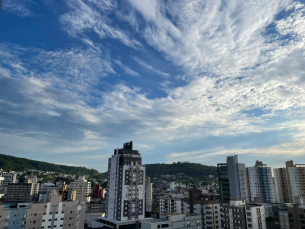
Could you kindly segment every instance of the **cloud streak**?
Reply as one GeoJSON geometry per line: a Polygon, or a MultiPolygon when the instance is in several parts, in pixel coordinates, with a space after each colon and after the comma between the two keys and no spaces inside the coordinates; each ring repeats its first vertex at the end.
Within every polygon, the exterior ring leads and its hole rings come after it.
{"type": "Polygon", "coordinates": [[[150,65],[148,64],[136,57],[133,57],[134,61],[138,64],[146,69],[150,70],[152,72],[164,77],[169,77],[170,75],[170,74],[160,71],[156,69],[150,65]]]}
{"type": "Polygon", "coordinates": [[[164,147],[162,153],[168,155],[167,161],[191,159],[195,161],[231,154],[234,147],[236,153],[244,155],[262,155],[267,152],[266,156],[283,155],[290,151],[297,158],[303,154],[302,145],[305,134],[303,125],[305,104],[304,5],[299,2],[270,0],[257,2],[236,0],[228,2],[224,5],[223,1],[148,1],[130,0],[122,4],[108,0],[67,0],[67,11],[58,16],[60,25],[73,41],[80,41],[64,48],[48,49],[4,43],[0,45],[0,119],[3,123],[0,127],[0,132],[3,136],[2,147],[9,152],[18,151],[24,146],[25,151],[41,151],[72,154],[86,152],[97,153],[118,142],[134,139],[148,156],[157,147],[164,147]],[[171,149],[175,142],[191,146],[192,142],[211,137],[234,138],[234,143],[223,149],[217,141],[208,149],[197,149],[181,152],[171,149]],[[269,133],[289,132],[285,140],[267,145],[240,145],[240,138],[245,136],[269,133]],[[165,58],[167,66],[182,69],[183,77],[172,77],[172,71],[164,72],[149,62],[149,58],[165,58]],[[165,78],[155,77],[151,82],[134,70],[139,66],[148,71],[165,78]],[[167,89],[160,94],[152,87],[153,82],[167,89]],[[128,76],[122,81],[117,79],[118,69],[128,76]],[[21,143],[14,149],[8,149],[13,141],[21,143]],[[139,58],[153,48],[153,52],[146,56],[144,61],[139,58]],[[131,52],[125,55],[118,43],[131,52]],[[158,94],[152,98],[151,93],[158,94]],[[25,144],[32,141],[33,145],[25,144]],[[127,62],[125,58],[133,59],[127,62]]]}

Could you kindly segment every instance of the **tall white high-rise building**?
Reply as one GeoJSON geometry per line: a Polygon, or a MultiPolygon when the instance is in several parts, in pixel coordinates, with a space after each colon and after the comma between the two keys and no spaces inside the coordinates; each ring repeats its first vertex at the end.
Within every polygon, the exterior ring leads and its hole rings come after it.
{"type": "Polygon", "coordinates": [[[133,142],[124,143],[123,149],[114,149],[114,155],[109,159],[108,168],[107,197],[105,218],[118,221],[134,220],[145,219],[145,168],[142,164],[142,158],[138,150],[133,150],[133,142]]]}
{"type": "Polygon", "coordinates": [[[271,167],[268,167],[260,161],[256,161],[256,163],[254,167],[248,167],[247,170],[248,183],[249,187],[249,192],[250,198],[252,202],[277,203],[276,193],[275,182],[273,177],[272,176],[272,172],[271,167]]]}
{"type": "Polygon", "coordinates": [[[78,201],[81,203],[85,203],[90,202],[91,198],[90,196],[91,192],[91,182],[87,181],[84,176],[79,176],[78,179],[73,182],[71,182],[70,187],[73,191],[76,191],[76,201],[78,201]]]}

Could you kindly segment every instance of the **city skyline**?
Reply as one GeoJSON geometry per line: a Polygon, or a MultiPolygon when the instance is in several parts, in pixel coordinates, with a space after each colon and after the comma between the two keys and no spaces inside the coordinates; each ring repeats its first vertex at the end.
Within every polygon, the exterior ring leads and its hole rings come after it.
{"type": "Polygon", "coordinates": [[[132,141],[143,157],[143,164],[185,161],[215,166],[224,161],[228,155],[239,155],[239,161],[253,167],[257,159],[273,168],[283,168],[287,160],[305,161],[304,152],[305,130],[305,57],[305,7],[301,1],[277,0],[252,2],[235,0],[225,3],[221,0],[185,1],[130,0],[126,1],[104,0],[72,0],[62,1],[46,0],[40,2],[12,0],[2,2],[0,23],[0,153],[42,161],[93,168],[103,172],[107,170],[108,158],[113,154],[113,148],[119,148],[122,142],[132,141]]]}

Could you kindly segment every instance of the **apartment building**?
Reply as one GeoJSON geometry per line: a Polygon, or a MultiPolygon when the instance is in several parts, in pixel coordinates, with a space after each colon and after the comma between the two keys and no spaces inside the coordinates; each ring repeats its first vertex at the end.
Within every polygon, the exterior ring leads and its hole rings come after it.
{"type": "Polygon", "coordinates": [[[155,218],[159,218],[160,208],[160,200],[161,198],[169,196],[165,193],[153,193],[152,196],[152,207],[151,216],[155,218]]]}
{"type": "Polygon", "coordinates": [[[84,229],[85,210],[85,206],[80,205],[75,202],[61,202],[61,196],[52,196],[51,201],[47,203],[14,203],[10,204],[0,205],[0,228],[9,229],[45,229],[49,228],[64,229],[84,229]]]}
{"type": "Polygon", "coordinates": [[[273,177],[272,176],[272,172],[271,167],[268,167],[260,161],[256,161],[256,163],[254,167],[247,167],[246,172],[247,170],[247,179],[249,194],[249,198],[251,202],[273,203],[277,203],[276,193],[275,182],[273,177]]]}
{"type": "Polygon", "coordinates": [[[284,168],[277,168],[272,171],[274,171],[276,191],[277,198],[284,203],[290,203],[294,202],[295,204],[295,199],[301,197],[305,197],[305,164],[294,164],[292,160],[285,163],[286,167],[284,168]]]}
{"type": "Polygon", "coordinates": [[[277,201],[280,203],[291,203],[292,201],[290,198],[290,192],[288,180],[288,175],[286,172],[286,168],[275,168],[273,169],[275,184],[276,189],[276,193],[277,201]]]}
{"type": "Polygon", "coordinates": [[[226,228],[243,229],[247,228],[256,229],[266,229],[265,213],[264,206],[257,204],[246,204],[245,199],[231,199],[229,204],[221,204],[221,224],[222,224],[221,228],[226,229],[226,228]]]}
{"type": "Polygon", "coordinates": [[[1,178],[1,189],[5,189],[7,188],[9,183],[16,183],[17,181],[17,174],[15,173],[2,173],[1,176],[2,180],[1,178]]]}
{"type": "Polygon", "coordinates": [[[6,201],[8,203],[13,203],[20,202],[18,203],[25,202],[34,202],[38,200],[39,187],[39,183],[10,183],[7,188],[6,201]]]}
{"type": "Polygon", "coordinates": [[[146,177],[145,184],[145,210],[148,214],[149,213],[152,211],[152,188],[153,190],[152,184],[150,178],[151,177],[146,177]]]}
{"type": "Polygon", "coordinates": [[[73,191],[76,191],[76,201],[78,201],[81,203],[85,203],[90,202],[91,198],[90,196],[91,192],[91,182],[87,181],[84,176],[80,176],[73,182],[71,182],[70,187],[73,191]]]}
{"type": "Polygon", "coordinates": [[[145,166],[142,165],[142,157],[138,150],[133,150],[133,142],[124,143],[124,144],[122,149],[114,149],[114,155],[109,159],[108,168],[107,196],[106,205],[106,211],[105,218],[118,221],[135,220],[145,219],[145,166]]]}
{"type": "Polygon", "coordinates": [[[220,202],[215,195],[203,195],[201,190],[195,189],[190,189],[189,192],[189,198],[183,198],[181,199],[182,203],[182,210],[184,214],[197,214],[202,216],[201,220],[202,228],[207,229],[212,229],[221,228],[220,206],[220,202]]]}
{"type": "Polygon", "coordinates": [[[159,210],[160,214],[173,213],[182,213],[181,204],[181,199],[169,197],[160,197],[159,204],[159,210]]]}
{"type": "Polygon", "coordinates": [[[38,202],[49,202],[49,197],[53,192],[53,190],[57,191],[58,194],[61,187],[57,186],[54,184],[49,183],[45,183],[41,185],[39,189],[38,200],[38,202]]]}
{"type": "Polygon", "coordinates": [[[162,214],[160,215],[160,219],[152,219],[148,221],[145,221],[141,223],[141,229],[157,229],[161,228],[178,229],[201,229],[201,215],[195,214],[186,214],[172,213],[168,213],[166,214],[162,214]]]}
{"type": "Polygon", "coordinates": [[[217,164],[220,195],[220,199],[222,203],[229,203],[231,198],[242,198],[246,200],[248,203],[249,199],[248,192],[249,194],[248,187],[247,178],[245,164],[241,163],[238,163],[238,156],[236,155],[234,156],[228,156],[227,159],[227,163],[221,163],[217,164]]]}
{"type": "Polygon", "coordinates": [[[285,204],[287,209],[281,210],[279,212],[280,225],[281,229],[300,228],[305,228],[305,205],[293,204],[285,204]]]}

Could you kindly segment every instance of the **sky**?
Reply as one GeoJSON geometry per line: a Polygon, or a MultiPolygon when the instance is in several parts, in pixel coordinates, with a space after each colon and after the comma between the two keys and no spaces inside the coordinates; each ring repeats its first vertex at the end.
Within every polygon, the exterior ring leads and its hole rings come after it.
{"type": "Polygon", "coordinates": [[[134,141],[134,148],[141,152],[144,164],[186,161],[211,165],[225,162],[228,155],[239,155],[239,161],[253,167],[257,159],[273,167],[283,167],[287,160],[305,164],[305,1],[280,0],[120,0],[3,0],[0,15],[0,153],[37,160],[61,164],[83,166],[103,172],[107,170],[107,162],[116,148],[122,148],[123,142],[134,141]]]}

